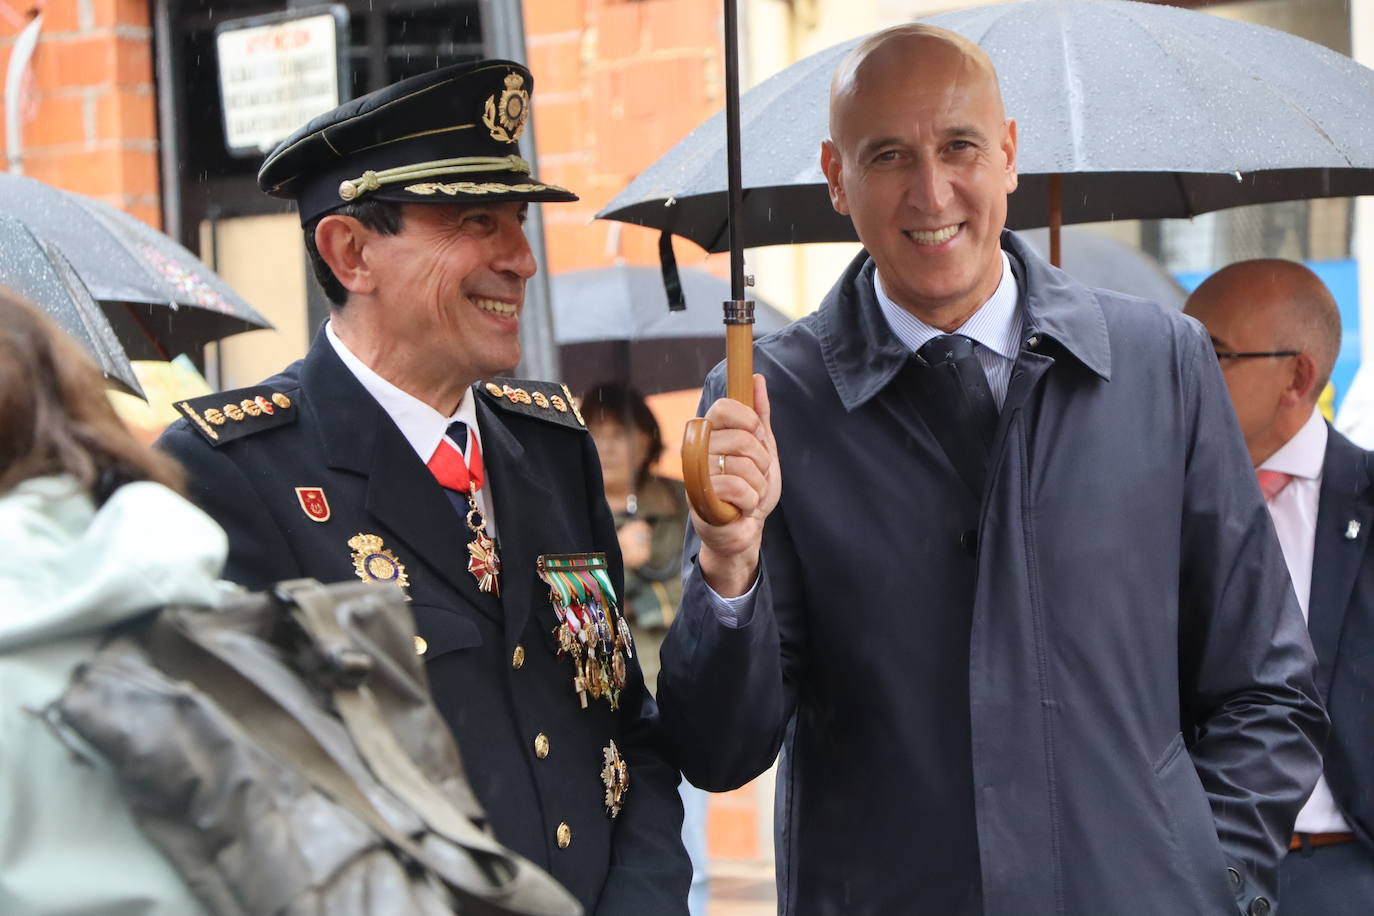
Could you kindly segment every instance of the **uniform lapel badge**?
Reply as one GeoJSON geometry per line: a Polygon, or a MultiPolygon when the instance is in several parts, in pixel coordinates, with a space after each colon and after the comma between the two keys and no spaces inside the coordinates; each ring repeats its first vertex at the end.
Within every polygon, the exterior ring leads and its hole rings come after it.
{"type": "Polygon", "coordinates": [[[348,540],[348,545],[353,551],[352,558],[356,574],[363,582],[394,582],[404,589],[408,588],[409,582],[405,567],[392,551],[383,547],[384,541],[380,536],[359,533],[348,540]]]}
{"type": "Polygon", "coordinates": [[[1360,521],[1352,519],[1347,524],[1345,531],[1345,538],[1352,541],[1357,539],[1361,529],[1360,521]]]}
{"type": "Polygon", "coordinates": [[[614,741],[612,739],[608,746],[602,750],[604,763],[601,773],[601,777],[605,790],[605,804],[609,815],[613,820],[619,814],[629,787],[629,773],[628,764],[621,755],[614,741]]]}
{"type": "Polygon", "coordinates": [[[331,516],[331,511],[323,489],[319,487],[296,487],[295,491],[300,505],[305,514],[313,521],[322,523],[328,521],[331,516]]]}
{"type": "Polygon", "coordinates": [[[588,699],[606,699],[612,709],[617,709],[620,692],[627,683],[627,653],[631,652],[629,632],[609,577],[604,553],[540,555],[536,563],[539,577],[550,589],[550,600],[560,623],[553,631],[559,647],[558,654],[570,656],[574,663],[573,687],[582,708],[588,707],[588,699]]]}

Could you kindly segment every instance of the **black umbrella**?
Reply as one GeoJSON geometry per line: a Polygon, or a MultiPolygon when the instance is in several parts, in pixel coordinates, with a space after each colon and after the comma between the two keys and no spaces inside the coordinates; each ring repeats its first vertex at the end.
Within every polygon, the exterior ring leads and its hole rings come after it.
{"type": "MultiPolygon", "coordinates": [[[[964,34],[985,49],[999,72],[1007,113],[1018,122],[1020,189],[1009,199],[1008,226],[1018,228],[1050,225],[1055,202],[1063,224],[1129,218],[1185,217],[1244,204],[1374,193],[1374,72],[1329,49],[1276,30],[1164,5],[1103,0],[1028,0],[947,13],[922,20],[964,34]]],[[[861,38],[804,59],[751,90],[741,100],[744,185],[742,243],[749,246],[856,239],[850,219],[832,211],[817,157],[827,131],[828,86],[837,64],[861,38]]],[[[706,122],[638,176],[597,216],[644,225],[689,238],[710,252],[726,251],[726,134],[723,113],[706,122]]]]}
{"type": "Polygon", "coordinates": [[[126,390],[141,397],[142,392],[130,362],[100,306],[91,295],[63,255],[47,242],[37,238],[20,222],[13,217],[0,215],[0,237],[5,238],[4,283],[38,307],[84,347],[107,378],[126,390]]]}
{"type": "MultiPolygon", "coordinates": [[[[0,174],[0,214],[22,223],[49,250],[60,251],[95,300],[101,304],[129,359],[168,359],[182,353],[193,353],[210,341],[241,332],[271,327],[270,323],[184,247],[128,214],[88,197],[67,192],[23,176],[0,174]]],[[[0,282],[7,282],[12,247],[28,244],[14,232],[6,232],[0,236],[0,282]]]]}
{"type": "MultiPolygon", "coordinates": [[[[630,384],[645,394],[700,387],[704,376],[722,357],[720,316],[716,308],[707,308],[730,298],[730,284],[705,271],[692,268],[681,270],[681,285],[690,309],[669,312],[660,270],[651,267],[620,265],[558,273],[550,278],[554,331],[565,379],[576,393],[605,380],[630,384]]],[[[790,318],[762,301],[756,303],[754,337],[782,329],[790,318]]]]}
{"type": "MultiPolygon", "coordinates": [[[[1112,290],[1161,303],[1182,310],[1188,293],[1160,262],[1147,253],[1108,236],[1081,229],[1069,229],[1064,232],[1062,269],[1084,285],[1112,290]]],[[[1042,257],[1048,257],[1049,235],[1046,229],[1018,230],[1019,236],[1042,257]]]]}

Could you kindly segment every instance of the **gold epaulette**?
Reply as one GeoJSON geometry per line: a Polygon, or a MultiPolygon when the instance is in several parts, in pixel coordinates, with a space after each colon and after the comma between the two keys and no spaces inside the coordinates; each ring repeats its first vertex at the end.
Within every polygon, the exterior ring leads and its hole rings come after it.
{"type": "Polygon", "coordinates": [[[264,386],[257,386],[216,393],[193,399],[176,402],[175,407],[210,444],[217,447],[233,440],[294,422],[298,410],[291,398],[283,393],[264,386]]]}
{"type": "Polygon", "coordinates": [[[585,422],[571,393],[566,385],[548,382],[503,378],[495,378],[478,382],[473,388],[490,403],[510,412],[577,429],[585,429],[585,422]]]}

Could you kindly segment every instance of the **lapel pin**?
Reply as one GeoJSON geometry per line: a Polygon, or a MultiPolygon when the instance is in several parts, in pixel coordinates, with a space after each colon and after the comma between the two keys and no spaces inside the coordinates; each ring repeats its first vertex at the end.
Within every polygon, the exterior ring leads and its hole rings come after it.
{"type": "Polygon", "coordinates": [[[1344,537],[1348,540],[1357,540],[1361,529],[1360,521],[1351,519],[1347,524],[1344,537]]]}
{"type": "Polygon", "coordinates": [[[296,487],[295,490],[299,504],[306,515],[313,521],[321,523],[328,521],[332,515],[323,489],[319,487],[296,487]]]}

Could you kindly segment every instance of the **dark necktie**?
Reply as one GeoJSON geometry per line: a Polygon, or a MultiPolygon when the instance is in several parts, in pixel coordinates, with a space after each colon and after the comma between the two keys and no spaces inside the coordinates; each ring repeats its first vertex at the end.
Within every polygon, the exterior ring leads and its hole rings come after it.
{"type": "Polygon", "coordinates": [[[977,496],[981,497],[999,413],[983,368],[976,355],[974,341],[962,335],[955,334],[933,337],[916,352],[924,371],[919,374],[921,388],[917,404],[927,425],[954,466],[977,496]]]}

